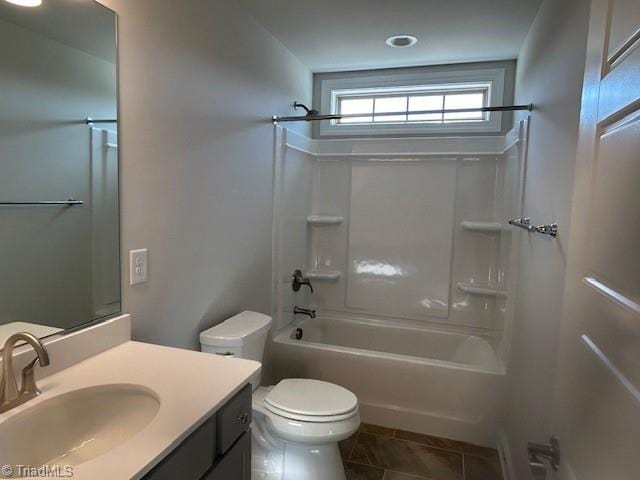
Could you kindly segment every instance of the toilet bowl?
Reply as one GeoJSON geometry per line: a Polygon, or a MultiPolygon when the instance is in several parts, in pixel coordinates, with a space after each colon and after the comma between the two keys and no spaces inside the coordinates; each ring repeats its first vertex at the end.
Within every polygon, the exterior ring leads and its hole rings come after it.
{"type": "Polygon", "coordinates": [[[346,389],[330,383],[305,379],[286,379],[272,387],[260,387],[254,392],[253,399],[254,424],[252,428],[254,442],[252,479],[313,480],[327,479],[344,480],[345,476],[338,446],[338,442],[351,436],[359,428],[360,420],[356,397],[346,389]]]}
{"type": "MultiPolygon", "coordinates": [[[[310,379],[285,379],[271,387],[260,387],[260,374],[250,379],[253,386],[252,459],[252,480],[345,480],[345,474],[337,442],[349,437],[357,431],[360,421],[357,397],[347,389],[331,383],[310,379]]],[[[243,312],[202,333],[200,337],[202,351],[232,357],[246,358],[262,361],[267,334],[271,324],[271,317],[254,312],[243,312]]]]}

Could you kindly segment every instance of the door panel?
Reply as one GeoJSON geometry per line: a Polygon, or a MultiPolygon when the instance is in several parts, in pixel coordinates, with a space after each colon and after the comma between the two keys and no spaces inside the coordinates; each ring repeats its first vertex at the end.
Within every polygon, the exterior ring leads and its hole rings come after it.
{"type": "MultiPolygon", "coordinates": [[[[608,46],[609,54],[606,59],[601,58],[601,69],[603,76],[600,86],[599,117],[601,121],[634,104],[640,96],[640,3],[636,0],[613,0],[601,8],[607,13],[602,19],[602,36],[597,40],[608,46]]],[[[601,3],[607,0],[596,0],[601,3]]]]}
{"type": "Polygon", "coordinates": [[[639,260],[638,249],[640,242],[640,112],[633,116],[626,117],[621,121],[602,129],[602,133],[596,153],[594,175],[591,200],[592,206],[589,222],[591,227],[590,247],[587,259],[588,271],[592,272],[611,288],[637,302],[640,301],[640,261],[629,261],[634,259],[639,260]]]}
{"type": "Polygon", "coordinates": [[[598,347],[598,348],[616,368],[619,374],[626,378],[625,382],[635,386],[640,386],[640,357],[638,353],[640,349],[640,330],[638,326],[638,312],[630,309],[625,305],[606,294],[604,290],[608,288],[605,284],[598,285],[591,276],[587,278],[592,288],[585,288],[585,302],[586,310],[584,314],[585,322],[582,335],[586,335],[589,341],[580,336],[585,348],[592,350],[590,342],[598,347]]]}
{"type": "Polygon", "coordinates": [[[639,399],[627,389],[624,382],[616,374],[615,365],[586,336],[579,340],[581,345],[575,350],[577,354],[573,360],[576,367],[573,373],[572,384],[572,397],[581,401],[574,402],[565,419],[570,428],[562,430],[560,439],[563,457],[561,464],[560,478],[567,480],[574,478],[578,480],[637,480],[637,456],[640,416],[639,399]]]}
{"type": "Polygon", "coordinates": [[[638,25],[640,25],[640,3],[636,0],[612,0],[610,8],[610,13],[608,47],[608,60],[610,63],[621,56],[633,41],[638,33],[638,25]]]}
{"type": "Polygon", "coordinates": [[[617,114],[626,114],[625,108],[637,108],[637,101],[640,94],[640,47],[640,41],[636,41],[626,56],[621,58],[613,65],[609,68],[606,64],[603,68],[608,71],[599,86],[600,99],[599,106],[599,118],[602,119],[613,117],[617,114]],[[622,84],[626,88],[620,88],[622,84]]]}
{"type": "Polygon", "coordinates": [[[630,480],[639,478],[637,460],[640,431],[640,39],[640,3],[636,0],[592,0],[590,25],[571,225],[572,229],[569,245],[553,423],[560,438],[562,460],[558,478],[565,480],[630,480]]]}

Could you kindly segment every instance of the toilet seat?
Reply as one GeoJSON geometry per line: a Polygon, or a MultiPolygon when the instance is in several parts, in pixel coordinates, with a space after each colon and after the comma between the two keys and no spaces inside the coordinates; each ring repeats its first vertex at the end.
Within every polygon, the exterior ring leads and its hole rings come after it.
{"type": "MultiPolygon", "coordinates": [[[[254,421],[262,423],[266,421],[269,429],[276,437],[287,442],[293,442],[308,445],[328,444],[338,442],[351,436],[357,429],[360,423],[359,410],[357,404],[345,413],[329,416],[296,414],[273,406],[266,402],[266,399],[277,386],[271,387],[260,387],[253,394],[254,421]]],[[[276,395],[270,399],[277,402],[280,395],[276,395]]],[[[350,405],[345,404],[340,411],[350,405]]]]}
{"type": "Polygon", "coordinates": [[[344,414],[333,416],[314,416],[298,414],[293,413],[281,410],[267,404],[264,405],[266,410],[273,414],[287,419],[310,423],[326,423],[337,422],[349,419],[359,412],[357,408],[356,408],[344,414]]]}
{"type": "Polygon", "coordinates": [[[268,392],[264,398],[264,405],[265,409],[276,415],[289,419],[307,422],[328,423],[346,420],[354,416],[358,410],[357,397],[347,389],[331,383],[308,379],[284,379],[268,392]]]}

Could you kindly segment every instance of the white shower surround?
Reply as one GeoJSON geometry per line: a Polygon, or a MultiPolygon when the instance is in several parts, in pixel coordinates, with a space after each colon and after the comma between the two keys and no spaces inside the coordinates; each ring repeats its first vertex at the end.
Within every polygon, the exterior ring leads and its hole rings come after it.
{"type": "Polygon", "coordinates": [[[282,128],[276,128],[276,148],[274,257],[274,282],[281,290],[272,298],[278,328],[288,324],[293,318],[283,318],[288,304],[290,312],[293,302],[312,303],[324,312],[352,315],[371,315],[448,327],[465,333],[489,335],[500,342],[505,325],[505,284],[509,277],[510,249],[506,248],[512,233],[505,220],[520,214],[520,201],[510,200],[521,193],[503,185],[520,185],[522,173],[518,141],[525,129],[520,125],[505,136],[313,140],[282,128]],[[393,266],[395,287],[400,298],[388,298],[380,304],[385,288],[367,288],[364,283],[374,284],[360,264],[362,259],[374,260],[364,267],[382,270],[369,276],[383,278],[393,266]],[[316,294],[309,298],[307,289],[296,295],[282,288],[295,267],[306,270],[315,281],[316,294]],[[384,245],[366,245],[366,237],[374,231],[394,242],[386,250],[384,245]],[[415,202],[398,187],[384,188],[384,179],[412,188],[415,202]],[[386,210],[384,195],[397,201],[403,194],[402,208],[386,210]],[[377,175],[380,170],[392,172],[395,165],[419,178],[417,182],[408,174],[377,175]],[[360,180],[358,195],[369,198],[354,198],[354,182],[360,180]],[[340,222],[318,222],[315,218],[340,218],[340,222]],[[416,229],[411,219],[392,218],[413,215],[419,225],[416,229]],[[425,284],[423,289],[409,293],[415,283],[425,284]],[[427,195],[420,191],[421,186],[434,192],[427,195]],[[375,215],[374,206],[387,215],[375,215]]]}
{"type": "MultiPolygon", "coordinates": [[[[480,306],[490,304],[494,310],[489,325],[466,325],[464,317],[459,323],[441,323],[381,315],[331,310],[319,298],[326,287],[346,289],[344,274],[330,281],[315,282],[316,294],[312,296],[305,290],[295,295],[289,286],[291,266],[309,268],[317,225],[306,223],[309,215],[344,215],[344,222],[334,223],[330,228],[348,228],[349,213],[314,210],[315,194],[308,191],[314,179],[314,164],[325,161],[339,163],[383,158],[403,162],[413,159],[443,157],[471,167],[467,181],[475,181],[474,163],[479,158],[498,157],[509,163],[495,179],[518,184],[493,199],[493,215],[503,217],[521,214],[521,185],[524,174],[527,124],[523,122],[505,136],[475,137],[313,140],[276,127],[276,154],[274,196],[274,277],[273,312],[277,329],[271,349],[271,374],[274,380],[294,376],[322,379],[346,386],[359,396],[363,421],[487,445],[495,445],[509,341],[514,284],[501,284],[499,297],[472,296],[456,287],[460,276],[469,273],[456,260],[452,253],[450,302],[469,297],[480,306]],[[318,319],[296,323],[291,311],[294,304],[316,306],[321,313],[318,319]],[[291,335],[298,326],[303,328],[304,338],[298,341],[291,335]]],[[[511,265],[511,272],[493,272],[504,283],[512,277],[517,248],[477,247],[476,242],[490,241],[491,235],[517,235],[504,226],[497,228],[495,218],[464,218],[470,211],[456,211],[454,248],[484,254],[487,248],[493,248],[494,261],[511,265]],[[462,220],[484,220],[471,226],[462,220]]],[[[484,265],[476,261],[468,270],[484,265]]],[[[334,198],[335,205],[345,199],[334,198]]]]}

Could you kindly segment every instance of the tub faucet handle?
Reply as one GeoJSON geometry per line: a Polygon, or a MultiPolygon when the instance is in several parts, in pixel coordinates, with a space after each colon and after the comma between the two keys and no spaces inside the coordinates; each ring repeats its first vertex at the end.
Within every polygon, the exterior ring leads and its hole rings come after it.
{"type": "Polygon", "coordinates": [[[292,288],[295,293],[300,290],[301,286],[305,285],[309,287],[312,294],[314,292],[313,287],[309,278],[304,276],[300,269],[296,269],[293,273],[292,278],[292,288]]]}

